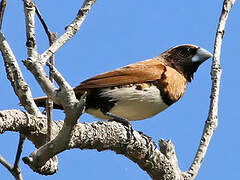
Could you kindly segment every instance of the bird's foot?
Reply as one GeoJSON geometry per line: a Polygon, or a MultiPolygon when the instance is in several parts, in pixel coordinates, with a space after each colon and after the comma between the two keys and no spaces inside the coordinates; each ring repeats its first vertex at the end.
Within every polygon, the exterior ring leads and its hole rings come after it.
{"type": "Polygon", "coordinates": [[[133,135],[133,131],[134,131],[132,126],[130,122],[126,119],[113,114],[109,112],[105,112],[105,115],[111,118],[109,121],[115,121],[122,124],[124,126],[128,128],[126,129],[130,130],[127,132],[130,132],[128,136],[129,139],[132,139],[133,135]]]}

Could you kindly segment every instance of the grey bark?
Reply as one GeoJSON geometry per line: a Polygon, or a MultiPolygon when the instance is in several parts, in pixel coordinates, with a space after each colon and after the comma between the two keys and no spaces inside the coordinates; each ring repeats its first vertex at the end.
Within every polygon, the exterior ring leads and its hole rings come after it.
{"type": "MultiPolygon", "coordinates": [[[[67,27],[65,33],[59,38],[41,55],[38,54],[35,39],[35,24],[34,18],[35,10],[34,5],[31,0],[24,0],[24,5],[27,33],[28,54],[29,58],[23,62],[34,76],[47,95],[54,101],[63,105],[66,116],[64,121],[53,122],[51,127],[53,139],[46,144],[47,124],[47,118],[40,113],[33,100],[30,89],[23,78],[15,57],[9,45],[0,31],[0,49],[3,56],[8,77],[11,82],[16,94],[27,111],[11,110],[0,111],[0,134],[9,131],[19,132],[24,135],[36,146],[37,150],[24,158],[24,162],[28,164],[33,170],[41,174],[54,174],[57,170],[57,160],[54,156],[63,151],[69,149],[77,148],[82,149],[96,149],[99,151],[110,150],[123,155],[139,165],[139,167],[147,172],[152,179],[170,180],[195,179],[206,153],[209,143],[218,123],[218,102],[221,72],[220,63],[220,54],[223,35],[229,11],[235,2],[234,0],[225,0],[223,6],[215,41],[213,62],[211,75],[212,77],[212,88],[209,114],[203,132],[199,147],[194,160],[191,166],[187,172],[181,172],[178,166],[178,163],[173,144],[169,141],[160,140],[158,149],[155,143],[147,136],[134,130],[131,137],[129,129],[116,122],[107,122],[77,123],[78,119],[84,110],[85,97],[83,96],[80,101],[77,100],[72,89],[55,67],[49,64],[49,66],[52,70],[54,79],[61,88],[58,92],[53,83],[47,78],[44,69],[44,65],[49,58],[77,32],[95,0],[86,0],[81,8],[72,24],[67,27]]],[[[9,169],[10,165],[0,155],[0,163],[9,169]]]]}

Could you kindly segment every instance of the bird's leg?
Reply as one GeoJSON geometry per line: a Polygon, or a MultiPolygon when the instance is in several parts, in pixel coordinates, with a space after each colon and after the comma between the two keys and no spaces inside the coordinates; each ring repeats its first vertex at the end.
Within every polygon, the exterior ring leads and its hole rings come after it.
{"type": "Polygon", "coordinates": [[[104,116],[105,115],[112,118],[111,120],[118,122],[127,127],[130,129],[130,139],[132,137],[133,131],[134,131],[130,122],[126,119],[113,114],[109,112],[104,112],[104,116]]]}
{"type": "Polygon", "coordinates": [[[105,112],[104,114],[109,117],[113,118],[113,120],[122,124],[123,125],[129,127],[127,126],[131,126],[130,122],[126,119],[113,114],[109,112],[105,112]]]}

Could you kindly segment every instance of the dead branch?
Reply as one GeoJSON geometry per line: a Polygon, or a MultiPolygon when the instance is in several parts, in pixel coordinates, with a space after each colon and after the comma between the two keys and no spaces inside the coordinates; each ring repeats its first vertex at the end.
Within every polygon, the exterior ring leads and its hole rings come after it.
{"type": "Polygon", "coordinates": [[[220,17],[215,39],[214,52],[213,58],[211,75],[212,81],[212,86],[210,100],[210,104],[208,116],[207,120],[206,120],[204,128],[199,147],[192,164],[188,171],[184,174],[186,175],[187,179],[194,179],[196,176],[201,166],[213,134],[217,127],[218,123],[218,104],[220,87],[221,73],[222,71],[220,67],[220,57],[222,41],[225,27],[228,16],[229,13],[231,9],[235,2],[235,0],[224,0],[222,10],[221,16],[220,17]]]}
{"type": "Polygon", "coordinates": [[[26,30],[27,40],[26,45],[28,50],[28,54],[29,58],[36,58],[38,56],[37,47],[35,32],[35,17],[34,19],[35,13],[35,4],[31,1],[33,0],[23,0],[24,2],[24,6],[25,20],[26,30]]]}
{"type": "MultiPolygon", "coordinates": [[[[135,131],[133,132],[134,138],[130,141],[128,138],[129,129],[119,123],[113,122],[101,122],[86,123],[79,123],[75,125],[72,131],[70,139],[66,146],[61,147],[61,144],[55,144],[51,141],[54,148],[50,146],[48,147],[40,148],[36,154],[40,156],[39,163],[42,164],[42,156],[49,156],[48,153],[44,153],[44,148],[50,148],[51,156],[59,153],[64,150],[76,148],[81,149],[97,149],[98,151],[111,150],[128,158],[136,163],[154,179],[182,179],[180,171],[174,157],[176,156],[174,149],[170,142],[164,142],[162,139],[161,146],[161,152],[157,147],[155,143],[147,136],[141,133],[135,131]]],[[[43,117],[36,117],[18,110],[8,110],[4,111],[0,111],[0,133],[4,133],[6,131],[11,131],[23,133],[32,143],[38,146],[40,141],[44,139],[47,133],[47,119],[43,117]]],[[[58,135],[63,127],[63,121],[53,122],[52,130],[54,139],[58,135]]],[[[36,166],[29,166],[35,171],[39,172],[36,166]]]]}
{"type": "MultiPolygon", "coordinates": [[[[46,117],[42,115],[36,106],[32,98],[31,92],[23,78],[15,57],[3,34],[0,31],[0,48],[3,56],[8,77],[18,97],[28,113],[16,110],[6,111],[0,111],[0,133],[7,131],[14,131],[24,134],[38,149],[23,159],[33,170],[41,174],[52,174],[56,172],[57,168],[57,160],[52,157],[65,150],[75,148],[84,149],[111,150],[128,158],[137,164],[150,175],[152,179],[176,179],[180,180],[184,179],[191,180],[195,178],[201,166],[212,136],[218,124],[218,103],[221,73],[220,62],[220,55],[223,35],[225,26],[229,12],[236,0],[225,0],[220,18],[215,40],[214,53],[211,75],[212,79],[212,87],[209,114],[206,121],[199,147],[194,160],[191,166],[187,172],[181,172],[178,166],[178,162],[173,144],[169,141],[160,140],[158,149],[155,144],[150,138],[143,134],[135,131],[133,133],[134,139],[128,139],[129,130],[117,122],[98,122],[77,124],[77,120],[84,111],[85,99],[85,94],[78,102],[71,87],[53,65],[53,63],[47,63],[51,70],[52,77],[57,83],[61,90],[59,91],[54,85],[52,81],[48,79],[44,70],[44,66],[49,58],[53,56],[55,52],[76,34],[95,1],[96,0],[86,0],[81,8],[72,24],[67,27],[65,33],[55,41],[50,43],[50,47],[41,55],[38,54],[35,33],[35,10],[39,17],[47,34],[50,32],[47,27],[34,3],[30,0],[24,0],[24,8],[26,24],[27,37],[28,59],[23,61],[26,67],[31,71],[43,90],[54,102],[63,106],[66,116],[64,122],[52,122],[49,126],[52,131],[50,133],[54,139],[45,144],[47,129],[47,121],[46,117]]],[[[0,155],[0,161],[15,177],[17,172],[18,174],[17,178],[21,179],[21,173],[18,172],[18,165],[22,147],[23,139],[21,137],[14,166],[12,166],[0,155]]],[[[52,39],[51,34],[48,39],[52,39]]]]}
{"type": "MultiPolygon", "coordinates": [[[[76,124],[78,119],[84,110],[85,102],[85,94],[80,101],[77,100],[73,91],[71,87],[64,79],[58,71],[50,64],[48,64],[52,71],[53,78],[60,87],[61,91],[57,90],[52,83],[47,77],[43,67],[46,61],[44,58],[52,56],[54,51],[51,50],[50,56],[33,56],[24,61],[24,65],[30,70],[44,91],[54,102],[63,106],[66,115],[63,127],[56,138],[51,141],[43,146],[39,149],[31,154],[28,158],[24,158],[25,163],[33,167],[37,170],[41,170],[41,168],[54,154],[53,148],[57,148],[59,153],[63,150],[68,143],[72,128],[76,124]]],[[[95,1],[86,0],[83,5],[73,23],[67,28],[65,33],[61,37],[55,41],[51,47],[55,47],[54,45],[61,39],[59,48],[77,32],[90,9],[95,1]],[[65,38],[65,42],[64,40],[60,38],[65,38]]],[[[34,22],[34,19],[29,21],[34,22]]],[[[27,16],[33,18],[33,16],[27,16]]]]}
{"type": "Polygon", "coordinates": [[[0,33],[0,48],[3,58],[5,65],[6,70],[8,79],[10,81],[15,93],[18,97],[20,101],[21,105],[23,105],[26,110],[31,114],[37,115],[38,116],[42,116],[42,113],[41,113],[36,105],[33,100],[31,91],[28,85],[25,81],[18,64],[16,58],[11,49],[8,43],[2,33],[1,31],[0,33]]]}
{"type": "MultiPolygon", "coordinates": [[[[47,35],[49,42],[49,46],[50,46],[55,42],[57,37],[57,33],[52,33],[49,29],[42,16],[39,10],[35,4],[35,7],[36,13],[47,35]]],[[[48,131],[47,142],[51,140],[52,140],[52,129],[51,131],[52,123],[52,117],[53,105],[53,101],[49,98],[47,98],[46,105],[46,109],[48,121],[48,131]]],[[[50,58],[50,64],[53,66],[55,62],[55,58],[54,53],[50,58]]],[[[49,72],[49,80],[53,83],[54,81],[51,70],[49,72]]]]}
{"type": "Polygon", "coordinates": [[[7,0],[2,0],[0,4],[0,29],[2,29],[2,25],[3,19],[4,14],[7,3],[7,0]]]}
{"type": "Polygon", "coordinates": [[[25,140],[25,136],[21,134],[19,134],[19,141],[16,155],[14,164],[13,169],[14,170],[19,171],[20,170],[19,163],[20,157],[22,152],[23,144],[25,140]]]}
{"type": "Polygon", "coordinates": [[[70,39],[75,35],[80,28],[88,13],[95,2],[97,0],[85,0],[84,4],[82,6],[73,22],[68,26],[67,25],[65,33],[56,40],[41,56],[43,63],[46,63],[47,60],[62,46],[70,39]]]}
{"type": "Polygon", "coordinates": [[[0,163],[9,170],[9,172],[13,175],[16,180],[23,180],[21,172],[19,168],[15,169],[17,168],[13,168],[15,167],[13,166],[8,162],[7,161],[5,158],[0,155],[0,163]]]}

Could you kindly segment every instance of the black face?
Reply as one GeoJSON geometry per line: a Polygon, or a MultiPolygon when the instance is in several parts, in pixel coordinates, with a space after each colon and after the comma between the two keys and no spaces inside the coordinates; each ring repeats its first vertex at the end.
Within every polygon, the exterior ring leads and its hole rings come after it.
{"type": "Polygon", "coordinates": [[[189,59],[187,58],[191,59],[197,52],[197,49],[199,48],[187,46],[185,48],[185,46],[183,47],[178,47],[172,50],[172,54],[173,53],[180,57],[180,58],[189,59]]]}
{"type": "Polygon", "coordinates": [[[198,46],[190,45],[179,45],[181,46],[174,47],[166,51],[159,56],[162,56],[164,58],[168,65],[174,68],[185,76],[190,83],[193,77],[193,73],[197,70],[199,66],[202,62],[199,61],[193,62],[192,58],[197,54],[197,50],[200,48],[198,46]]]}

